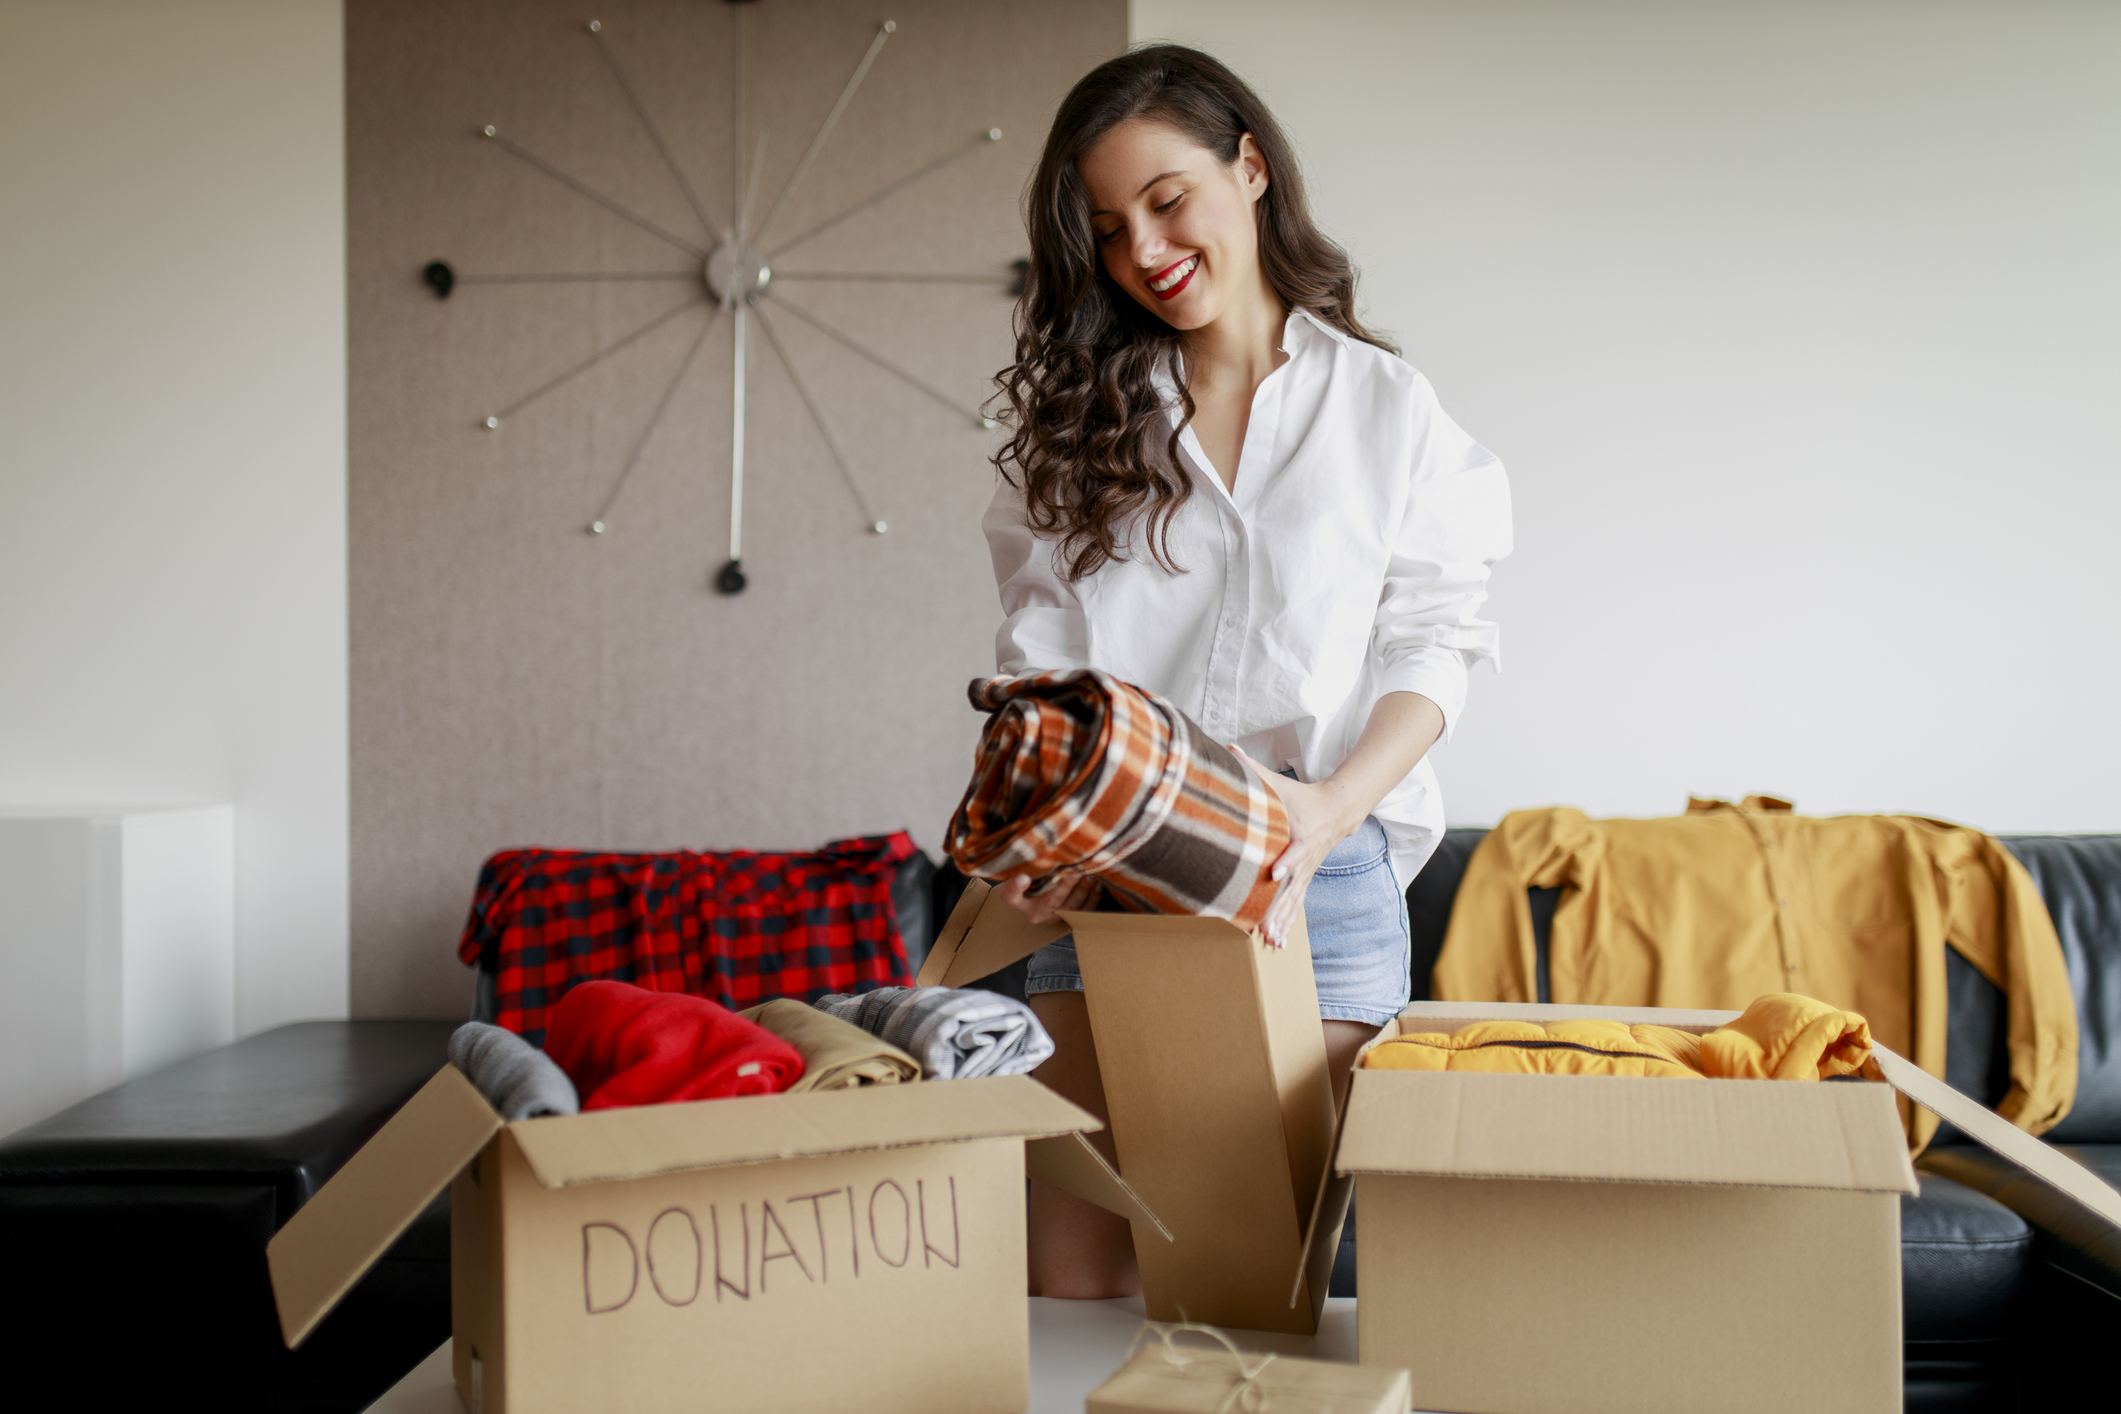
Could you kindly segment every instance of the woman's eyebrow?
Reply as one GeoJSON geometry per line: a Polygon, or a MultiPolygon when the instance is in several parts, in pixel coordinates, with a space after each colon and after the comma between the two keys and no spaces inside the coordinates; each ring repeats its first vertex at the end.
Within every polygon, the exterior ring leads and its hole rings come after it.
{"type": "MultiPolygon", "coordinates": [[[[1187,175],[1183,169],[1176,169],[1158,174],[1147,181],[1137,190],[1137,197],[1146,193],[1158,183],[1168,178],[1187,175]]],[[[1093,219],[1100,216],[1114,215],[1116,213],[1097,207],[1089,213],[1093,219]]]]}

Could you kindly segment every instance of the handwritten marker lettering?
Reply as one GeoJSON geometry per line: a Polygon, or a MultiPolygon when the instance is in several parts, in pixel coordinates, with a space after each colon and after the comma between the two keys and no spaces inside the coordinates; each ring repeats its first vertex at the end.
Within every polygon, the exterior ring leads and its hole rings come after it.
{"type": "Polygon", "coordinates": [[[591,1316],[619,1310],[630,1302],[638,1287],[640,1271],[639,1254],[630,1235],[614,1223],[592,1222],[582,1227],[584,1296],[586,1309],[591,1316]],[[628,1275],[625,1293],[614,1301],[607,1298],[615,1293],[617,1284],[609,1277],[618,1249],[612,1245],[614,1239],[623,1244],[626,1255],[628,1275]],[[604,1280],[598,1281],[598,1270],[604,1268],[604,1280]],[[600,1294],[608,1299],[600,1303],[600,1294]],[[599,1237],[606,1232],[612,1237],[599,1237]]]}
{"type": "Polygon", "coordinates": [[[911,1195],[899,1181],[884,1178],[870,1187],[865,1202],[853,1185],[787,1196],[782,1205],[808,1204],[812,1220],[806,1227],[797,1216],[791,1227],[770,1199],[758,1202],[758,1262],[753,1266],[751,1203],[738,1203],[731,1217],[735,1231],[725,1233],[721,1205],[709,1204],[704,1230],[693,1210],[673,1205],[657,1213],[640,1236],[611,1220],[581,1224],[584,1311],[594,1317],[628,1308],[641,1291],[644,1266],[648,1287],[666,1307],[681,1308],[694,1304],[707,1285],[708,1247],[712,1247],[713,1285],[716,1304],[729,1295],[746,1302],[769,1291],[772,1262],[789,1261],[808,1283],[829,1284],[839,1197],[846,1198],[849,1261],[842,1275],[859,1279],[863,1273],[862,1215],[865,1206],[869,1252],[892,1270],[909,1267],[916,1225],[922,1248],[922,1269],[961,1267],[963,1235],[954,1175],[944,1175],[931,1195],[928,1179],[916,1179],[911,1195]],[[805,1246],[815,1234],[815,1262],[805,1246]]]}
{"type": "Polygon", "coordinates": [[[738,1226],[742,1239],[742,1259],[737,1272],[743,1280],[742,1286],[729,1281],[724,1277],[721,1231],[717,1207],[710,1205],[710,1223],[712,1228],[715,1257],[715,1286],[717,1303],[721,1302],[723,1289],[727,1289],[746,1302],[750,1299],[750,1232],[747,1206],[740,1204],[738,1226]]]}
{"type": "Polygon", "coordinates": [[[701,1289],[704,1264],[700,1231],[690,1212],[680,1207],[671,1207],[658,1214],[649,1227],[646,1243],[646,1258],[651,1282],[658,1296],[672,1306],[686,1306],[696,1299],[701,1289]],[[682,1273],[690,1272],[688,1290],[682,1273]],[[687,1292],[681,1298],[673,1293],[680,1290],[687,1292]],[[662,1261],[658,1260],[659,1246],[662,1252],[662,1261]]]}
{"type": "Polygon", "coordinates": [[[807,1280],[815,1280],[770,1203],[762,1200],[761,1239],[759,1270],[759,1288],[762,1294],[767,1290],[768,1262],[778,1259],[793,1259],[807,1280]],[[785,1251],[775,1252],[770,1250],[771,1235],[767,1231],[769,1224],[773,1232],[778,1234],[785,1251]]]}
{"type": "Polygon", "coordinates": [[[893,1267],[903,1267],[909,1258],[912,1229],[911,1205],[903,1190],[895,1181],[885,1180],[873,1189],[869,1198],[868,1211],[872,1248],[880,1260],[893,1267]],[[887,1255],[885,1245],[878,1237],[878,1201],[886,1188],[891,1189],[898,1201],[901,1232],[900,1253],[896,1260],[887,1255]]]}

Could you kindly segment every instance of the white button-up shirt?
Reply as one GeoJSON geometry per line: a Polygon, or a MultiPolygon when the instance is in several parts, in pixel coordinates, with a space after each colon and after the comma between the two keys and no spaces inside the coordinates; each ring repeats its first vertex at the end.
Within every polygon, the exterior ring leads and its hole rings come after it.
{"type": "MultiPolygon", "coordinates": [[[[1464,709],[1469,667],[1483,658],[1499,666],[1499,630],[1479,616],[1491,567],[1512,548],[1509,493],[1502,465],[1442,412],[1430,383],[1406,363],[1298,311],[1289,316],[1282,341],[1288,358],[1256,390],[1232,491],[1214,474],[1190,426],[1179,439],[1194,493],[1170,521],[1169,552],[1182,573],[1167,573],[1145,550],[1138,525],[1118,559],[1072,585],[1061,575],[1053,540],[1026,528],[1021,493],[1004,481],[984,521],[1005,616],[997,637],[997,670],[1003,674],[1092,666],[1163,695],[1220,741],[1237,743],[1271,770],[1293,768],[1304,782],[1326,778],[1346,759],[1383,694],[1412,690],[1438,704],[1450,733],[1464,709]]],[[[1442,801],[1426,758],[1373,810],[1389,836],[1395,872],[1404,886],[1432,853],[1443,829],[1442,801]]]]}

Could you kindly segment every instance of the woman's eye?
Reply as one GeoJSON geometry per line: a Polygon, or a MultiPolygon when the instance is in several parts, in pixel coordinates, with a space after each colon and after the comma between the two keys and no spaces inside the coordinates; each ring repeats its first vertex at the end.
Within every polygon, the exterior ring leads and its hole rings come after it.
{"type": "Polygon", "coordinates": [[[1182,201],[1185,194],[1182,192],[1156,208],[1158,214],[1170,214],[1182,201]]]}
{"type": "Polygon", "coordinates": [[[1111,230],[1099,233],[1097,237],[1099,244],[1109,244],[1121,234],[1124,228],[1114,228],[1111,230]]]}

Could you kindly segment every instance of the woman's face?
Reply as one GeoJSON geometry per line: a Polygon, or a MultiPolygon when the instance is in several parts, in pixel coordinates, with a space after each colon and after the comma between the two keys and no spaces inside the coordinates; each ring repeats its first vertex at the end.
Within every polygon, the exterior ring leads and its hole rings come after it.
{"type": "Polygon", "coordinates": [[[1179,330],[1194,330],[1213,323],[1234,300],[1261,289],[1255,207],[1269,185],[1265,164],[1250,135],[1243,137],[1236,160],[1228,165],[1175,129],[1156,120],[1136,119],[1112,129],[1078,160],[1077,170],[1091,198],[1093,227],[1106,271],[1133,299],[1179,330]]]}

